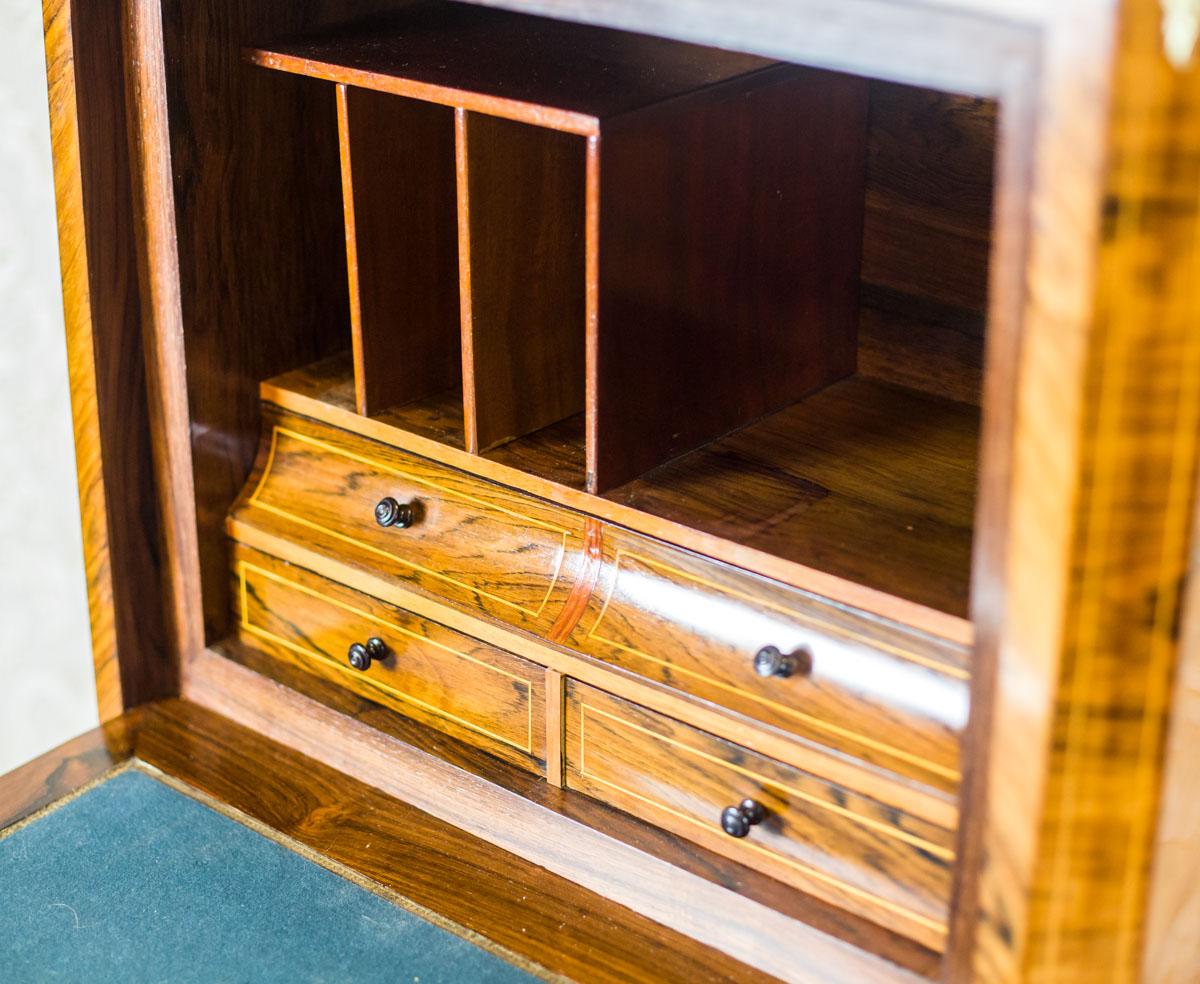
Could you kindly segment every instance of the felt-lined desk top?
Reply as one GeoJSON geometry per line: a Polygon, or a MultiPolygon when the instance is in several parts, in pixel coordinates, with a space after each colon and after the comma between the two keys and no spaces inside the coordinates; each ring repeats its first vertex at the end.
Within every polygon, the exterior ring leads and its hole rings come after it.
{"type": "Polygon", "coordinates": [[[0,840],[0,979],[8,984],[31,982],[288,982],[379,982],[516,984],[537,979],[494,953],[346,879],[141,772],[128,769],[0,840]]]}

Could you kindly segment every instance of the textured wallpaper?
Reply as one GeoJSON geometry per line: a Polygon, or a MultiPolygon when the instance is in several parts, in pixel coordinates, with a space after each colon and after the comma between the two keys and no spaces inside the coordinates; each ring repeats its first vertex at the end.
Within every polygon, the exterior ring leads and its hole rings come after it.
{"type": "Polygon", "coordinates": [[[0,774],[96,724],[63,332],[41,26],[41,5],[35,0],[0,0],[0,774]]]}

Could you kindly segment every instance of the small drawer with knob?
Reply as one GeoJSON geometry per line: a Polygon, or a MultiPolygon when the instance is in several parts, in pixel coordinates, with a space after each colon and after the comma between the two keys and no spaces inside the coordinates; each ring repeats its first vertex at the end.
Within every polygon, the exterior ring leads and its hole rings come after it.
{"type": "Polygon", "coordinates": [[[230,514],[228,529],[234,539],[274,551],[279,540],[316,556],[313,565],[328,562],[339,566],[330,572],[340,580],[349,580],[345,567],[427,594],[463,609],[546,635],[554,625],[578,575],[583,555],[583,519],[574,513],[420,457],[302,417],[267,408],[267,431],[256,472],[230,514]]]}
{"type": "Polygon", "coordinates": [[[819,898],[939,951],[944,948],[954,860],[954,831],[909,815],[905,812],[575,680],[567,680],[564,748],[566,785],[819,898]]]}
{"type": "Polygon", "coordinates": [[[269,656],[322,678],[371,701],[540,774],[544,772],[546,743],[544,670],[537,665],[441,625],[241,545],[235,551],[233,574],[240,640],[269,656]]]}
{"type": "Polygon", "coordinates": [[[960,781],[959,747],[969,703],[969,654],[964,647],[824,600],[817,596],[623,530],[606,527],[601,565],[588,605],[566,642],[573,648],[768,724],[944,791],[955,792],[960,781]]]}

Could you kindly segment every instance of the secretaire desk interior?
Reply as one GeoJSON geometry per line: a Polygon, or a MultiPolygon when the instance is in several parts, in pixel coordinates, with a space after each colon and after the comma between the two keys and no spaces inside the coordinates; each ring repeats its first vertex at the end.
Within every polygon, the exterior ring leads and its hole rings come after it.
{"type": "Polygon", "coordinates": [[[552,972],[579,980],[1190,981],[1200,980],[1200,627],[1189,579],[1200,411],[1199,329],[1200,74],[1191,64],[1200,14],[1188,0],[654,0],[509,0],[489,5],[385,0],[46,0],[45,23],[63,280],[101,730],[1,781],[0,820],[15,821],[131,759],[552,972]]]}

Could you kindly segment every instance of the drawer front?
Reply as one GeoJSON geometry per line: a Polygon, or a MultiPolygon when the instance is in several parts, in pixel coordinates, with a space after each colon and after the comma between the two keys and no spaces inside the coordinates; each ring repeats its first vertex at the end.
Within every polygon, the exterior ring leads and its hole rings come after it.
{"type": "Polygon", "coordinates": [[[583,520],[575,515],[407,453],[301,418],[283,415],[270,420],[270,434],[259,476],[232,511],[231,533],[241,540],[239,525],[298,543],[339,563],[397,579],[456,604],[541,633],[549,632],[569,593],[581,555],[583,520]],[[376,518],[376,505],[388,498],[412,509],[411,525],[380,526],[376,518]]]}
{"type": "Polygon", "coordinates": [[[256,552],[240,549],[235,556],[234,571],[239,629],[242,641],[388,708],[542,774],[545,760],[545,708],[544,671],[537,665],[422,618],[256,552]],[[352,645],[364,646],[374,637],[386,644],[386,654],[363,669],[352,668],[347,657],[352,645]]]}
{"type": "Polygon", "coordinates": [[[953,862],[953,833],[726,741],[572,680],[568,681],[565,752],[567,785],[843,908],[940,951],[944,948],[953,862]],[[763,807],[765,816],[742,838],[722,831],[722,811],[750,799],[763,807]]]}
{"type": "MultiPolygon", "coordinates": [[[[856,614],[807,594],[620,530],[605,530],[602,570],[587,608],[567,641],[572,647],[767,723],[950,792],[958,787],[960,734],[966,722],[969,694],[965,653],[960,648],[856,614]],[[760,675],[755,655],[766,646],[779,650],[778,669],[791,675],[760,675]]],[[[765,657],[760,669],[771,669],[765,657]]]]}

